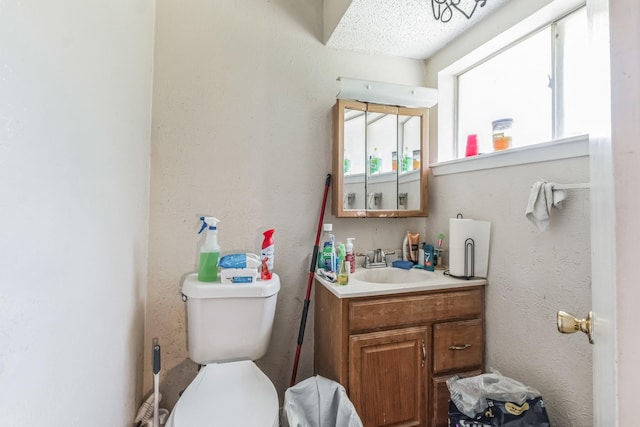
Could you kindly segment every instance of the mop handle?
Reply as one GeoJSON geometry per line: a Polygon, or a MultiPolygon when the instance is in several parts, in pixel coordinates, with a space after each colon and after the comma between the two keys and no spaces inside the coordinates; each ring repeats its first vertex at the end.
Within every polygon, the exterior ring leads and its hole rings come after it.
{"type": "MultiPolygon", "coordinates": [[[[331,174],[327,174],[325,182],[325,188],[323,196],[322,207],[318,224],[314,247],[309,270],[312,276],[315,273],[316,269],[320,238],[322,230],[322,226],[324,218],[324,213],[328,192],[331,182],[331,174]]],[[[310,291],[308,288],[306,296],[306,300],[310,298],[310,291]]],[[[304,329],[304,327],[301,328],[304,329]]]]}
{"type": "Polygon", "coordinates": [[[323,223],[328,191],[331,184],[331,174],[327,174],[320,214],[315,241],[308,279],[306,294],[304,302],[298,337],[290,386],[294,386],[297,374],[301,348],[303,343],[305,329],[310,301],[310,297],[317,260],[319,246],[319,242],[323,223]]]}

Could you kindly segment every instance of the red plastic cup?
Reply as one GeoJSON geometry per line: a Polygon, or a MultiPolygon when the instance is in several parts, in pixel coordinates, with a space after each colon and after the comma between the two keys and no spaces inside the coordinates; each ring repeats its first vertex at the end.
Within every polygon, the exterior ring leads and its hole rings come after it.
{"type": "Polygon", "coordinates": [[[467,157],[474,156],[478,154],[477,139],[477,135],[475,134],[471,134],[467,136],[466,150],[465,155],[467,157]]]}

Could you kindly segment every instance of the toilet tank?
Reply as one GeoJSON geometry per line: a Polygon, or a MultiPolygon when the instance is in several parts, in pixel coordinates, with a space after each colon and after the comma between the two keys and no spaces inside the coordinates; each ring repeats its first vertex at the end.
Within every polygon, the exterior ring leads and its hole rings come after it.
{"type": "Polygon", "coordinates": [[[256,360],[265,355],[270,340],[280,282],[277,274],[273,274],[271,280],[261,280],[248,284],[227,284],[198,282],[196,274],[189,274],[183,282],[182,293],[186,297],[188,349],[190,358],[195,362],[201,364],[239,360],[256,360]]]}

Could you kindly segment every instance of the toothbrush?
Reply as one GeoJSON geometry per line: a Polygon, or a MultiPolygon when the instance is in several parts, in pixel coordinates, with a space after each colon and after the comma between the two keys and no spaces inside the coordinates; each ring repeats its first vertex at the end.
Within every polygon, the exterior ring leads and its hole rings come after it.
{"type": "Polygon", "coordinates": [[[438,245],[434,255],[434,265],[440,265],[442,261],[441,260],[440,258],[442,254],[442,242],[444,238],[444,236],[441,232],[439,235],[438,233],[438,245]]]}

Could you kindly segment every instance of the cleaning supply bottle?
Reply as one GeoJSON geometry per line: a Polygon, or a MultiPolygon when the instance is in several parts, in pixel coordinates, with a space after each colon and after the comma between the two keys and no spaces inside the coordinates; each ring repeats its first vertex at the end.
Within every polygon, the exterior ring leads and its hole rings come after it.
{"type": "Polygon", "coordinates": [[[318,268],[324,269],[330,271],[331,247],[332,224],[323,224],[323,241],[322,248],[319,252],[318,257],[318,268]]]}
{"type": "Polygon", "coordinates": [[[345,246],[346,250],[346,255],[345,259],[349,264],[349,272],[354,274],[355,270],[355,255],[353,251],[353,244],[354,238],[346,238],[347,242],[345,246]]]}
{"type": "Polygon", "coordinates": [[[198,272],[198,280],[202,282],[215,282],[218,277],[218,264],[220,253],[220,247],[217,238],[217,223],[221,221],[213,217],[201,217],[202,226],[198,234],[201,234],[206,228],[207,230],[205,240],[200,249],[200,254],[198,272]]]}
{"type": "Polygon", "coordinates": [[[328,271],[334,271],[332,262],[333,258],[331,254],[333,253],[333,244],[335,240],[335,237],[332,232],[333,230],[333,224],[325,224],[324,227],[325,234],[325,238],[324,243],[322,247],[322,264],[319,268],[323,268],[328,271]]]}
{"type": "Polygon", "coordinates": [[[274,242],[273,237],[274,229],[269,229],[263,233],[264,237],[261,253],[262,266],[261,279],[264,280],[270,280],[272,276],[272,272],[274,267],[274,242]]]}

